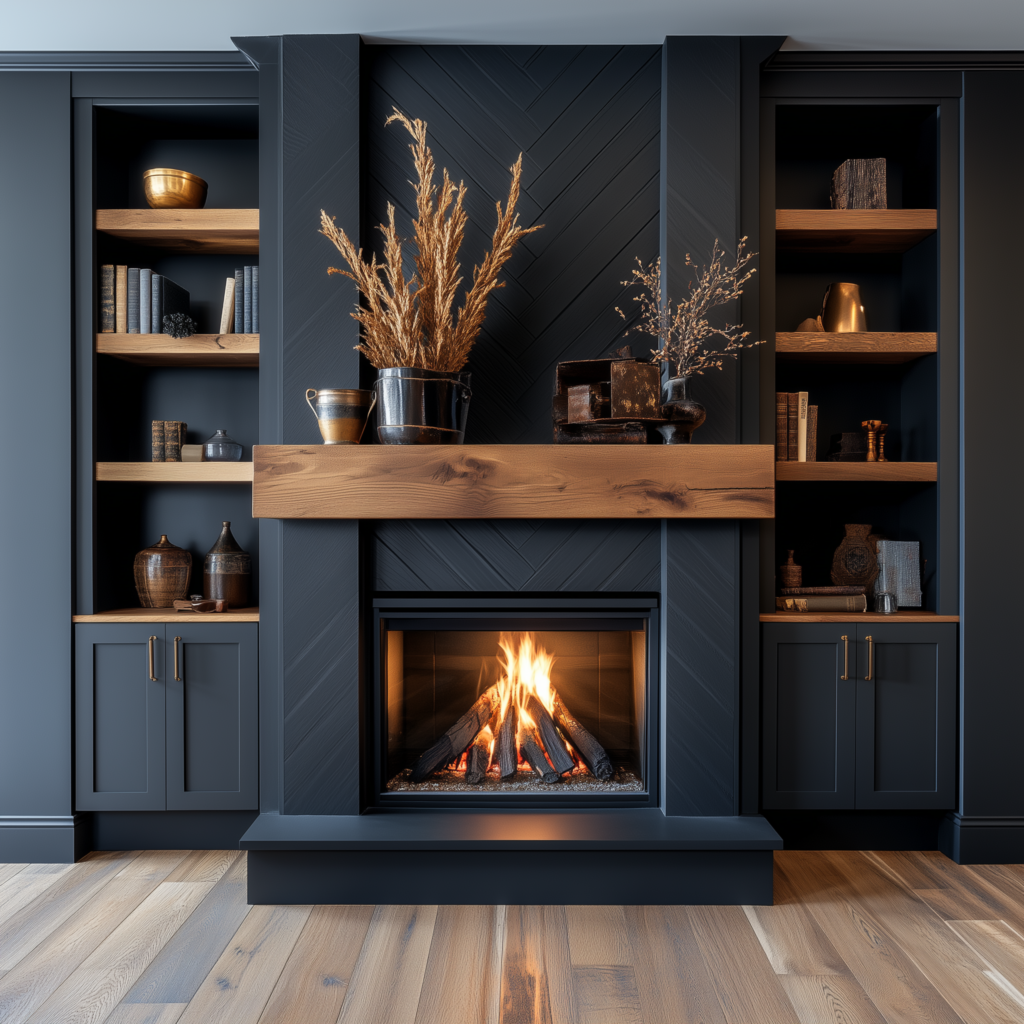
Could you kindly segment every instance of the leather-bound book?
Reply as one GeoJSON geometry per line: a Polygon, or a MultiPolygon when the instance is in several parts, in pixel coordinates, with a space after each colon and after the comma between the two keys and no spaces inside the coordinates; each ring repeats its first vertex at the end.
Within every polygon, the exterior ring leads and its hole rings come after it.
{"type": "Polygon", "coordinates": [[[180,421],[164,421],[165,441],[165,462],[181,462],[180,448],[184,424],[180,421]]]}
{"type": "Polygon", "coordinates": [[[252,332],[252,266],[247,266],[243,268],[243,332],[248,334],[252,332]]]}
{"type": "Polygon", "coordinates": [[[776,597],[776,610],[786,612],[853,612],[862,613],[867,611],[867,599],[865,594],[858,596],[818,596],[796,597],[776,597]]]}
{"type": "Polygon", "coordinates": [[[128,266],[117,265],[115,273],[115,324],[117,333],[127,333],[128,282],[128,266]]]}
{"type": "Polygon", "coordinates": [[[163,276],[155,273],[152,278],[151,289],[150,333],[157,334],[162,333],[163,297],[163,276]]]}
{"type": "Polygon", "coordinates": [[[244,333],[243,305],[244,295],[244,272],[242,268],[235,268],[235,292],[234,321],[234,333],[244,333]]]}
{"type": "Polygon", "coordinates": [[[776,433],[775,437],[776,461],[788,461],[788,393],[776,392],[776,433]]]}
{"type": "Polygon", "coordinates": [[[140,273],[139,268],[129,268],[127,279],[127,333],[141,333],[140,302],[140,273]]]}
{"type": "Polygon", "coordinates": [[[251,332],[254,334],[259,334],[259,268],[257,264],[250,269],[252,269],[252,319],[251,332]]]}
{"type": "Polygon", "coordinates": [[[115,270],[114,265],[102,265],[100,272],[100,309],[99,328],[101,333],[111,333],[116,331],[115,270]]]}
{"type": "Polygon", "coordinates": [[[139,273],[139,331],[144,334],[149,332],[151,317],[152,293],[152,281],[153,273],[151,269],[140,268],[139,273]]]}
{"type": "Polygon", "coordinates": [[[787,439],[788,461],[798,462],[798,393],[787,393],[788,414],[787,418],[788,422],[787,439]]]}
{"type": "Polygon", "coordinates": [[[152,454],[151,458],[152,462],[165,462],[165,426],[164,421],[154,420],[152,423],[152,454]]]}
{"type": "Polygon", "coordinates": [[[807,419],[806,458],[807,462],[817,462],[817,427],[818,407],[815,405],[809,405],[807,419]]]}

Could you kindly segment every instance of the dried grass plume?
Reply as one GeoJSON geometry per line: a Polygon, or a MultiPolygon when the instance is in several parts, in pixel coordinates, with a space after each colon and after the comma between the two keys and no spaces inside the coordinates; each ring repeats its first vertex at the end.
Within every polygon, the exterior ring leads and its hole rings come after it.
{"type": "Polygon", "coordinates": [[[512,180],[505,208],[496,202],[498,222],[492,237],[492,247],[479,266],[474,266],[472,283],[457,314],[452,311],[462,278],[458,254],[464,237],[466,218],[463,202],[467,191],[462,181],[457,186],[444,168],[440,186],[434,185],[435,163],[426,141],[426,122],[409,119],[396,108],[385,124],[398,120],[415,140],[410,146],[416,173],[416,216],[413,220],[416,272],[407,280],[404,274],[402,240],[396,230],[394,204],[388,203],[388,223],[379,225],[385,241],[382,263],[372,253],[369,262],[328,214],[321,210],[321,231],[342,255],[349,269],[329,268],[328,273],[344,275],[354,281],[364,300],[351,315],[361,324],[361,344],[355,347],[377,368],[407,366],[455,373],[464,366],[485,319],[487,300],[491,292],[504,284],[497,278],[519,238],[544,226],[520,227],[515,209],[520,193],[522,153],[511,168],[512,180]]]}

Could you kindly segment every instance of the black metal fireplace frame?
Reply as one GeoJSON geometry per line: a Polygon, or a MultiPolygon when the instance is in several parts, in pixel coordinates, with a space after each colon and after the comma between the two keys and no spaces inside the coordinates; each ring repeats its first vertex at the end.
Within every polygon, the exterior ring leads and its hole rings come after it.
{"type": "Polygon", "coordinates": [[[367,705],[371,710],[371,724],[363,760],[363,807],[369,809],[494,810],[509,809],[589,810],[660,807],[661,797],[661,732],[663,689],[660,684],[659,596],[655,595],[558,595],[448,595],[382,596],[373,598],[373,669],[367,705]],[[632,794],[590,794],[496,795],[413,793],[389,793],[385,791],[386,768],[385,665],[382,651],[388,623],[398,619],[437,623],[437,629],[484,618],[495,624],[489,628],[535,630],[552,629],[552,620],[565,620],[566,629],[592,628],[594,620],[616,621],[619,629],[624,620],[643,623],[646,633],[646,656],[644,748],[641,752],[645,792],[632,794]]]}

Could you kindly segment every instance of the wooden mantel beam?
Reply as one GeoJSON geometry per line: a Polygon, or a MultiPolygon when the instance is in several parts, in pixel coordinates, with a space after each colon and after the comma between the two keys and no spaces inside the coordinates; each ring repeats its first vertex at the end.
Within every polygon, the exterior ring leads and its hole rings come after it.
{"type": "Polygon", "coordinates": [[[300,519],[646,518],[772,518],[774,514],[774,447],[769,445],[693,445],[689,446],[639,445],[576,446],[570,445],[363,446],[254,446],[253,516],[261,518],[300,519]]]}

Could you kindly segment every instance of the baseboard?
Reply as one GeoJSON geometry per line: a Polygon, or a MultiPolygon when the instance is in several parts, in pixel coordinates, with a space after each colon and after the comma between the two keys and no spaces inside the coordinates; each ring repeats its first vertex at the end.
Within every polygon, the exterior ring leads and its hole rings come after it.
{"type": "Polygon", "coordinates": [[[1024,817],[1009,816],[1001,817],[972,817],[950,812],[941,823],[939,835],[939,849],[958,864],[971,864],[1024,863],[1024,817]]]}
{"type": "Polygon", "coordinates": [[[945,811],[810,811],[768,810],[761,812],[782,838],[787,850],[939,850],[939,832],[945,811]]]}
{"type": "Polygon", "coordinates": [[[92,820],[92,850],[166,849],[237,849],[241,838],[260,812],[252,811],[165,811],[143,812],[93,812],[90,816],[92,820]]]}
{"type": "Polygon", "coordinates": [[[773,850],[659,850],[529,851],[493,850],[484,856],[473,850],[248,850],[248,903],[253,904],[434,904],[461,905],[487,903],[547,905],[772,905],[773,850]]]}
{"type": "Polygon", "coordinates": [[[0,815],[0,863],[72,863],[89,850],[89,822],[87,816],[75,814],[58,816],[28,816],[0,815]]]}

